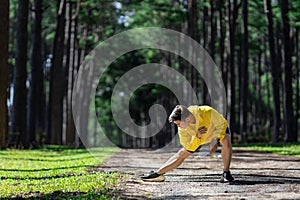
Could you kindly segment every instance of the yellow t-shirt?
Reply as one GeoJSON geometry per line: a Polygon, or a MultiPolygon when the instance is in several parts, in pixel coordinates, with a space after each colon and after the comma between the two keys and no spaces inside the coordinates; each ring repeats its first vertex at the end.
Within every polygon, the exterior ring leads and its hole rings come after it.
{"type": "Polygon", "coordinates": [[[178,128],[179,137],[181,145],[188,151],[194,151],[201,145],[211,142],[213,138],[218,138],[222,140],[226,136],[227,120],[223,116],[210,106],[188,106],[188,110],[192,113],[196,120],[196,124],[190,124],[185,128],[178,128]],[[201,135],[201,138],[196,137],[198,129],[203,126],[207,127],[207,132],[201,135]]]}

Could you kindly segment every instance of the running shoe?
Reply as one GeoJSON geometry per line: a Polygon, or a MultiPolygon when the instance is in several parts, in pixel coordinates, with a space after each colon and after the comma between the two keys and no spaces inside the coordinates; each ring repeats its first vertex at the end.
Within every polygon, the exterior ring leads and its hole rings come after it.
{"type": "Polygon", "coordinates": [[[149,175],[143,176],[142,175],[141,179],[146,182],[162,182],[166,179],[165,178],[163,175],[156,173],[158,172],[152,171],[148,174],[149,175]]]}
{"type": "Polygon", "coordinates": [[[221,174],[221,178],[220,182],[222,183],[226,183],[234,181],[234,179],[231,174],[230,171],[224,171],[222,175],[221,174]]]}

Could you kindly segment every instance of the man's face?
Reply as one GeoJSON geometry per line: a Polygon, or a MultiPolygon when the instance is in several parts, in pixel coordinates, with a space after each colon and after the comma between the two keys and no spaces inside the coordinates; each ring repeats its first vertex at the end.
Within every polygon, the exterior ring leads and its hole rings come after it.
{"type": "Polygon", "coordinates": [[[187,119],[183,120],[175,120],[174,123],[175,124],[179,127],[182,128],[186,128],[189,124],[189,120],[185,120],[187,119]]]}

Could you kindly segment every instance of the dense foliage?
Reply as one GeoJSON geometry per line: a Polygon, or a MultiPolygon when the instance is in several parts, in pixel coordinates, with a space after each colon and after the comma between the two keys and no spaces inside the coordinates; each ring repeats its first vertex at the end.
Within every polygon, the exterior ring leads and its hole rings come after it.
{"type": "MultiPolygon", "coordinates": [[[[118,1],[90,0],[65,0],[55,1],[27,0],[21,1],[11,0],[9,11],[9,54],[8,87],[9,91],[8,102],[8,116],[1,115],[1,119],[8,118],[9,133],[4,132],[7,142],[1,144],[2,148],[8,145],[18,147],[35,147],[46,143],[82,146],[82,142],[76,133],[72,112],[72,88],[80,65],[85,59],[87,54],[101,42],[123,31],[139,27],[163,27],[178,31],[190,36],[206,49],[221,71],[227,94],[228,110],[226,117],[229,119],[235,142],[274,142],[283,141],[298,142],[299,108],[299,55],[300,5],[299,1],[221,0],[216,1],[182,0],[173,1],[165,0],[152,1],[122,0],[118,1]],[[29,29],[18,33],[21,26],[29,29]],[[29,34],[26,41],[24,38],[25,32],[29,34]]],[[[192,68],[190,64],[180,57],[171,53],[154,49],[140,49],[121,56],[107,69],[98,84],[95,102],[82,102],[88,108],[90,104],[95,104],[99,123],[104,127],[105,135],[117,146],[142,148],[161,147],[170,142],[176,135],[175,127],[167,123],[157,135],[146,139],[136,138],[126,134],[119,129],[113,118],[111,110],[111,97],[113,89],[120,77],[136,66],[147,63],[159,63],[167,65],[184,75],[194,88],[199,99],[199,104],[211,104],[204,80],[192,68]]],[[[149,84],[136,89],[130,100],[130,114],[137,125],[144,125],[150,123],[148,111],[152,104],[162,104],[169,113],[178,102],[173,93],[167,88],[158,84],[149,84]]],[[[94,122],[86,122],[89,144],[95,146],[100,145],[103,138],[97,136],[94,122]]]]}

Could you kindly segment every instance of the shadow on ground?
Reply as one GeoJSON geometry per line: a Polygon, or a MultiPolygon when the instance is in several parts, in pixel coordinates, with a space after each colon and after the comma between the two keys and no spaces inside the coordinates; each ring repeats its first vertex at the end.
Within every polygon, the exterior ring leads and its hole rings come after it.
{"type": "Polygon", "coordinates": [[[43,200],[45,199],[49,200],[64,199],[113,199],[117,198],[113,192],[112,190],[110,193],[111,194],[104,194],[100,192],[89,192],[91,193],[83,192],[68,192],[56,191],[54,192],[49,194],[45,194],[33,193],[31,195],[32,197],[25,198],[21,196],[18,196],[14,198],[0,198],[0,200],[35,200],[39,199],[43,200]]]}
{"type": "Polygon", "coordinates": [[[240,148],[234,148],[231,171],[235,178],[235,182],[223,184],[219,182],[223,167],[222,160],[220,157],[220,149],[215,157],[207,156],[208,152],[203,149],[186,159],[184,163],[178,168],[166,174],[166,181],[161,183],[147,183],[140,180],[139,176],[159,167],[179,149],[168,148],[154,151],[146,150],[124,150],[112,157],[96,169],[102,171],[112,171],[124,174],[127,177],[122,181],[118,190],[119,195],[124,199],[273,199],[300,199],[300,166],[299,168],[300,158],[292,156],[279,155],[240,148]]]}

